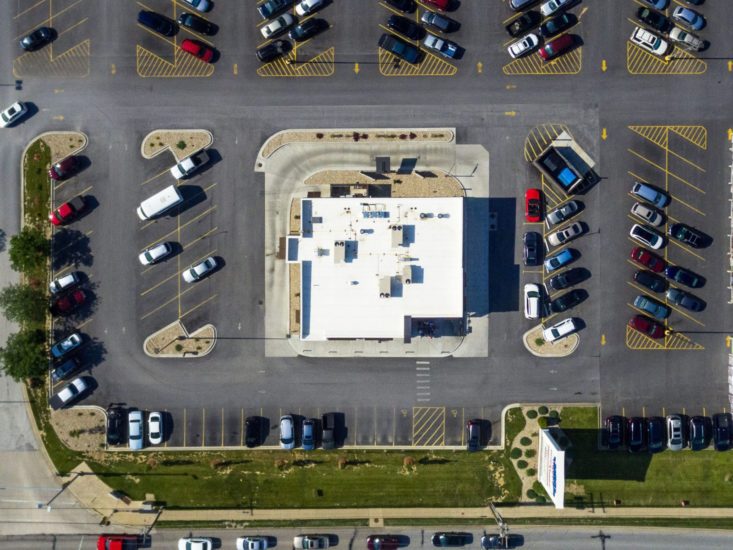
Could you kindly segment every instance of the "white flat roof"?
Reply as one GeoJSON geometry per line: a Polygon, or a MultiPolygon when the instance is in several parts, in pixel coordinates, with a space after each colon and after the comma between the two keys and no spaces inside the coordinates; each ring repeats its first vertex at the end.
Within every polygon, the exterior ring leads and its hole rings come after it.
{"type": "Polygon", "coordinates": [[[405,317],[430,318],[462,318],[463,311],[463,198],[310,198],[301,200],[301,234],[298,244],[297,261],[301,263],[301,338],[305,340],[325,340],[331,338],[403,338],[405,333],[405,317]]]}

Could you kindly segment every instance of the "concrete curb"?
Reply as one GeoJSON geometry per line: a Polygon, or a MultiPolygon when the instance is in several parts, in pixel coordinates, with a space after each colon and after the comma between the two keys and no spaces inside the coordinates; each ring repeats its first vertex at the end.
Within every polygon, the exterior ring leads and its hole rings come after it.
{"type": "Polygon", "coordinates": [[[207,134],[209,137],[209,143],[190,154],[194,154],[211,146],[214,141],[213,135],[211,131],[203,129],[157,129],[148,133],[141,142],[140,151],[142,157],[147,160],[151,159],[166,151],[170,151],[176,160],[176,162],[180,162],[184,158],[178,158],[170,144],[164,147],[151,155],[146,155],[144,149],[144,145],[149,137],[153,134],[159,132],[195,132],[207,134]]]}
{"type": "Polygon", "coordinates": [[[528,337],[530,333],[534,333],[538,327],[534,327],[523,334],[522,339],[523,344],[529,353],[537,357],[544,358],[556,358],[567,357],[576,351],[580,342],[580,336],[576,333],[568,335],[565,339],[573,338],[575,341],[571,348],[567,352],[559,353],[539,353],[530,348],[528,342],[528,337]]]}
{"type": "Polygon", "coordinates": [[[216,345],[218,332],[216,328],[213,324],[209,323],[200,327],[191,333],[189,333],[184,324],[178,319],[146,337],[143,344],[143,352],[149,357],[156,359],[191,359],[204,357],[211,353],[216,345]],[[196,333],[206,328],[211,327],[213,331],[212,343],[209,348],[197,355],[186,355],[177,352],[169,354],[153,354],[147,351],[147,344],[149,340],[175,324],[179,324],[187,339],[192,337],[196,339],[196,333]]]}

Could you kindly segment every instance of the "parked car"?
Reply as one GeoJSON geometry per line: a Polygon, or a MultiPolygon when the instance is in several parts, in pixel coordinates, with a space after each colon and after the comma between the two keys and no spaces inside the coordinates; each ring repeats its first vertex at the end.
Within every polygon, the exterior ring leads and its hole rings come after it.
{"type": "Polygon", "coordinates": [[[644,295],[637,295],[634,300],[633,305],[640,310],[651,315],[653,317],[659,320],[665,320],[670,314],[670,308],[648,296],[644,295]]]}
{"type": "Polygon", "coordinates": [[[655,34],[640,27],[635,27],[630,37],[630,41],[634,44],[651,53],[661,56],[665,55],[670,49],[669,43],[655,34]]]}
{"type": "MultiPolygon", "coordinates": [[[[293,5],[293,0],[268,0],[257,6],[257,10],[260,16],[263,20],[269,19],[293,5]]],[[[298,15],[304,15],[303,13],[298,15]]]]}
{"type": "Polygon", "coordinates": [[[542,240],[541,235],[537,232],[526,232],[523,237],[523,261],[526,266],[535,266],[540,265],[542,254],[542,240]]]}
{"type": "Polygon", "coordinates": [[[553,343],[565,337],[578,330],[579,326],[574,318],[567,318],[543,330],[543,337],[546,342],[553,343]]]}
{"type": "Polygon", "coordinates": [[[472,537],[469,533],[455,532],[437,532],[430,538],[434,547],[457,547],[464,546],[472,543],[472,537]]]}
{"type": "Polygon", "coordinates": [[[119,535],[113,534],[107,535],[100,535],[97,540],[97,550],[137,550],[139,547],[139,538],[137,535],[121,534],[119,535]]]}
{"type": "Polygon", "coordinates": [[[461,24],[458,22],[443,14],[439,14],[428,10],[423,10],[421,17],[421,21],[426,25],[444,33],[450,33],[455,32],[460,29],[461,24]]]}
{"type": "Polygon", "coordinates": [[[644,222],[654,227],[658,227],[664,222],[664,216],[655,209],[644,204],[637,202],[631,207],[631,213],[639,218],[644,222]]]}
{"type": "Polygon", "coordinates": [[[646,419],[646,430],[647,448],[650,453],[656,453],[664,450],[664,445],[666,437],[665,428],[665,423],[663,418],[655,416],[646,419]]]}
{"type": "Polygon", "coordinates": [[[247,536],[243,537],[238,537],[236,540],[236,550],[267,550],[269,546],[268,539],[267,537],[259,536],[247,536]]]}
{"type": "Polygon", "coordinates": [[[122,441],[123,432],[126,414],[123,408],[115,407],[107,410],[106,415],[106,439],[108,445],[119,445],[122,441]]]}
{"type": "Polygon", "coordinates": [[[416,11],[417,6],[415,0],[385,0],[387,4],[405,13],[412,13],[416,11]]]}
{"type": "Polygon", "coordinates": [[[329,537],[322,535],[299,535],[294,537],[293,542],[293,547],[297,550],[322,550],[329,547],[329,537]]]}
{"type": "Polygon", "coordinates": [[[180,45],[181,50],[182,50],[207,63],[211,63],[215,55],[214,49],[201,41],[190,39],[184,39],[180,45]]]}
{"type": "Polygon", "coordinates": [[[245,424],[245,444],[249,449],[257,446],[261,443],[260,423],[260,419],[254,416],[246,417],[245,424]]]}
{"type": "Polygon", "coordinates": [[[730,413],[718,413],[713,416],[712,422],[713,426],[713,438],[715,450],[720,451],[728,450],[731,446],[731,427],[733,423],[733,419],[730,413]]]}
{"type": "Polygon", "coordinates": [[[434,51],[447,58],[451,59],[455,59],[460,57],[462,53],[462,48],[454,42],[434,35],[428,32],[423,41],[423,46],[434,51]]]}
{"type": "Polygon", "coordinates": [[[560,246],[582,235],[583,231],[583,226],[578,222],[574,222],[562,229],[548,235],[547,238],[548,243],[554,246],[560,246]]]}
{"type": "Polygon", "coordinates": [[[580,209],[580,205],[576,200],[572,200],[553,210],[547,214],[546,219],[548,226],[557,225],[568,220],[578,213],[580,209]]]}
{"type": "Polygon", "coordinates": [[[542,216],[543,204],[541,190],[536,188],[530,188],[525,191],[525,220],[529,223],[537,223],[542,221],[542,216]]]}
{"type": "Polygon", "coordinates": [[[52,165],[48,172],[49,177],[53,180],[64,180],[74,174],[79,167],[79,162],[78,157],[72,155],[65,158],[52,165]]]}
{"type": "Polygon", "coordinates": [[[587,292],[582,289],[574,289],[568,292],[567,292],[560,296],[553,299],[550,306],[553,313],[562,313],[580,304],[587,296],[587,292]]]}
{"type": "Polygon", "coordinates": [[[20,40],[20,44],[21,48],[27,51],[36,51],[52,41],[54,36],[54,31],[48,27],[43,26],[34,30],[20,40]]]}
{"type": "Polygon", "coordinates": [[[510,8],[515,11],[522,11],[528,8],[540,0],[510,0],[509,5],[510,8]]]}
{"type": "Polygon", "coordinates": [[[301,0],[295,8],[296,14],[301,17],[305,17],[314,13],[325,6],[327,0],[301,0]]]}
{"type": "Polygon", "coordinates": [[[630,257],[633,261],[643,266],[648,268],[654,272],[659,273],[665,270],[667,263],[661,258],[655,254],[641,247],[634,247],[631,252],[630,257]]]}
{"type": "Polygon", "coordinates": [[[609,449],[615,449],[623,445],[625,441],[625,422],[623,416],[613,415],[615,416],[610,416],[605,419],[605,427],[608,438],[608,445],[609,449]]]}
{"type": "Polygon", "coordinates": [[[213,550],[213,540],[209,538],[203,537],[187,537],[179,539],[178,544],[178,550],[213,550]]]}
{"type": "Polygon", "coordinates": [[[646,4],[660,11],[666,9],[670,1],[671,0],[640,0],[641,2],[646,4]]]}
{"type": "Polygon", "coordinates": [[[669,196],[665,193],[656,189],[650,185],[642,182],[635,181],[631,189],[631,194],[658,208],[665,208],[670,202],[669,196]]]}
{"type": "Polygon", "coordinates": [[[541,294],[539,285],[532,283],[528,283],[524,285],[524,315],[526,319],[535,319],[539,318],[541,311],[540,312],[542,294],[541,294]]]}
{"type": "Polygon", "coordinates": [[[387,26],[391,29],[413,40],[422,40],[426,34],[426,30],[420,25],[412,21],[405,17],[397,15],[391,15],[387,22],[387,26]]]}
{"type": "Polygon", "coordinates": [[[77,272],[72,272],[57,278],[50,283],[49,288],[51,294],[56,295],[69,290],[79,285],[81,281],[77,272]]]}
{"type": "Polygon", "coordinates": [[[657,293],[665,292],[667,289],[667,282],[660,276],[645,270],[639,270],[634,273],[633,278],[635,282],[657,293]]]}
{"type": "Polygon", "coordinates": [[[189,176],[208,163],[210,159],[206,150],[202,150],[185,158],[171,168],[170,172],[173,177],[177,179],[182,179],[189,176]]]}
{"type": "Polygon", "coordinates": [[[6,128],[10,126],[18,120],[29,111],[27,107],[23,102],[15,102],[0,113],[0,128],[6,128]]]}
{"type": "Polygon", "coordinates": [[[211,9],[211,5],[210,0],[181,0],[186,4],[190,6],[200,12],[206,12],[211,9]]]}
{"type": "Polygon", "coordinates": [[[636,18],[646,25],[660,32],[666,32],[672,25],[671,21],[666,17],[657,11],[641,6],[636,13],[636,18]]]}
{"type": "Polygon", "coordinates": [[[667,449],[674,451],[678,451],[683,449],[686,443],[682,420],[680,415],[673,414],[666,417],[667,430],[667,449]]]}
{"type": "Polygon", "coordinates": [[[708,443],[706,430],[707,426],[706,418],[701,416],[693,416],[689,421],[689,445],[691,450],[696,451],[704,449],[708,443]]]}
{"type": "Polygon", "coordinates": [[[433,7],[439,9],[437,10],[445,11],[449,9],[451,0],[423,0],[423,3],[428,5],[429,7],[433,7]]]}
{"type": "Polygon", "coordinates": [[[162,260],[170,255],[173,250],[171,243],[167,242],[162,242],[146,249],[139,255],[139,262],[143,265],[152,265],[162,260]]]}
{"type": "Polygon", "coordinates": [[[558,11],[566,9],[572,5],[577,0],[549,0],[542,4],[540,8],[541,13],[544,17],[548,17],[558,12],[558,11]]]}
{"type": "Polygon", "coordinates": [[[640,452],[644,446],[645,424],[644,419],[640,417],[633,417],[628,419],[626,432],[627,436],[627,446],[629,452],[640,452]]]}
{"type": "Polygon", "coordinates": [[[322,416],[322,449],[327,450],[334,449],[336,446],[336,417],[335,413],[327,413],[322,416]]]}
{"type": "Polygon", "coordinates": [[[313,451],[316,447],[316,436],[315,432],[316,428],[316,423],[314,419],[304,419],[302,425],[302,446],[303,450],[308,451],[313,451]]]}
{"type": "Polygon", "coordinates": [[[62,204],[56,209],[49,213],[49,220],[53,225],[58,226],[64,225],[73,221],[86,209],[86,203],[83,196],[79,195],[62,204]]]}
{"type": "Polygon", "coordinates": [[[68,315],[72,313],[86,302],[86,293],[81,289],[76,289],[60,296],[53,302],[50,309],[53,315],[68,315]]]}
{"type": "Polygon", "coordinates": [[[296,25],[289,31],[289,38],[296,42],[302,42],[312,38],[317,35],[323,32],[329,28],[329,24],[325,19],[319,18],[310,18],[296,25]]]}
{"type": "Polygon", "coordinates": [[[481,443],[481,420],[475,419],[467,421],[466,429],[467,431],[467,450],[473,452],[479,450],[481,443]]]}
{"type": "Polygon", "coordinates": [[[164,433],[163,418],[161,412],[149,412],[147,424],[148,440],[151,445],[160,445],[163,441],[164,433]]]}
{"type": "Polygon", "coordinates": [[[389,52],[399,58],[411,64],[417,64],[422,60],[423,56],[422,52],[414,46],[394,36],[384,33],[380,38],[378,43],[379,47],[389,52]]]}
{"type": "Polygon", "coordinates": [[[529,33],[529,34],[509,45],[507,49],[510,56],[514,59],[519,58],[529,53],[539,46],[539,39],[535,33],[529,33]]]}
{"type": "Polygon", "coordinates": [[[139,24],[161,34],[161,35],[169,37],[174,35],[177,29],[172,20],[162,15],[152,11],[142,10],[138,12],[137,20],[139,24]]]}
{"type": "Polygon", "coordinates": [[[537,11],[529,11],[522,14],[514,19],[504,27],[511,37],[516,37],[520,36],[529,30],[537,26],[540,21],[540,17],[537,11]]]}
{"type": "Polygon", "coordinates": [[[556,254],[549,257],[544,261],[544,268],[548,273],[556,270],[570,263],[577,258],[577,253],[572,249],[567,249],[567,248],[556,254]]]}
{"type": "Polygon", "coordinates": [[[666,277],[676,282],[692,288],[699,288],[705,285],[705,279],[691,271],[677,266],[667,266],[664,271],[666,277]]]}
{"type": "Polygon", "coordinates": [[[217,29],[216,25],[194,14],[186,12],[182,12],[178,17],[177,21],[180,26],[185,27],[201,34],[207,35],[211,35],[215,33],[217,29]]]}
{"type": "Polygon", "coordinates": [[[705,41],[697,35],[677,27],[673,27],[669,33],[669,38],[682,48],[693,51],[701,51],[705,46],[705,41]]]}
{"type": "Polygon", "coordinates": [[[295,442],[294,421],[292,415],[285,415],[280,417],[280,445],[282,449],[291,450],[295,447],[295,442]]]}
{"type": "Polygon", "coordinates": [[[562,290],[580,283],[587,279],[587,271],[582,268],[571,268],[550,278],[547,283],[550,288],[554,290],[562,290]]]}
{"type": "Polygon", "coordinates": [[[699,13],[691,8],[687,8],[682,6],[677,6],[672,13],[672,17],[674,21],[692,30],[698,31],[705,27],[706,23],[705,18],[699,13]]]}
{"type": "Polygon", "coordinates": [[[201,280],[213,271],[217,267],[217,263],[216,259],[212,257],[209,257],[187,269],[182,274],[183,280],[188,283],[192,283],[201,280]]]}
{"type": "Polygon", "coordinates": [[[398,536],[392,535],[371,535],[367,537],[367,550],[397,550],[400,546],[400,540],[398,536]]]}
{"type": "Polygon", "coordinates": [[[577,22],[577,18],[571,14],[566,13],[562,13],[554,17],[545,21],[539,28],[539,35],[546,39],[559,34],[573,25],[577,22]]]}
{"type": "Polygon", "coordinates": [[[709,238],[698,230],[684,223],[674,223],[668,227],[668,234],[672,237],[681,242],[689,245],[694,248],[704,248],[708,243],[709,238]]]}
{"type": "Polygon", "coordinates": [[[643,315],[636,315],[630,319],[629,326],[651,338],[655,339],[659,339],[663,337],[665,331],[663,326],[657,322],[643,315]]]}
{"type": "Polygon", "coordinates": [[[89,389],[89,387],[83,378],[76,378],[66,385],[57,393],[50,398],[49,403],[54,410],[58,410],[69,405],[76,400],[89,389]]]}
{"type": "Polygon", "coordinates": [[[674,287],[667,290],[666,297],[672,304],[677,305],[694,312],[699,312],[705,310],[706,304],[704,301],[689,293],[674,287]]]}
{"type": "Polygon", "coordinates": [[[256,55],[259,61],[265,63],[273,61],[289,53],[292,49],[292,44],[287,40],[276,40],[256,50],[256,55]]]}
{"type": "Polygon", "coordinates": [[[65,379],[78,369],[81,365],[79,361],[76,357],[71,357],[54,369],[51,373],[51,380],[53,386],[65,379]]]}
{"type": "Polygon", "coordinates": [[[538,54],[543,61],[550,61],[561,55],[571,49],[575,44],[575,39],[573,35],[569,34],[564,34],[546,43],[539,49],[538,54]]]}
{"type": "Polygon", "coordinates": [[[57,342],[52,346],[50,351],[53,358],[59,360],[69,355],[73,352],[77,351],[83,342],[82,336],[78,333],[74,333],[57,342]]]}
{"type": "Polygon", "coordinates": [[[289,13],[285,13],[259,29],[264,39],[271,39],[287,31],[296,21],[295,17],[289,13]]]}
{"type": "Polygon", "coordinates": [[[128,445],[130,450],[141,450],[144,445],[144,420],[142,411],[138,410],[133,410],[128,413],[128,445]]]}
{"type": "Polygon", "coordinates": [[[663,247],[665,242],[663,237],[645,226],[634,224],[631,229],[629,235],[635,240],[655,250],[657,250],[663,247]]]}

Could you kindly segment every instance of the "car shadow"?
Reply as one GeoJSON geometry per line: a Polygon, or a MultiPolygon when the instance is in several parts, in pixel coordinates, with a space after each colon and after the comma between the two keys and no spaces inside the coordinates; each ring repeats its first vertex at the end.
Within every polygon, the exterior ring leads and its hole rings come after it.
{"type": "Polygon", "coordinates": [[[68,265],[72,265],[76,267],[80,265],[88,267],[93,264],[93,256],[91,252],[89,237],[80,231],[68,228],[63,228],[55,231],[51,239],[52,243],[53,256],[51,261],[52,269],[56,271],[68,265]]]}

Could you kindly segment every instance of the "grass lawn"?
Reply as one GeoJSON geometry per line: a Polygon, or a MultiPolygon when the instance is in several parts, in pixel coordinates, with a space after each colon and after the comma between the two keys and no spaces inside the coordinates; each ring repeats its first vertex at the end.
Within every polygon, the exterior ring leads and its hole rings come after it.
{"type": "Polygon", "coordinates": [[[47,229],[48,204],[50,195],[50,180],[47,173],[47,169],[51,162],[51,150],[42,140],[36,140],[27,150],[23,168],[25,180],[24,205],[25,223],[40,229],[47,229]]]}

